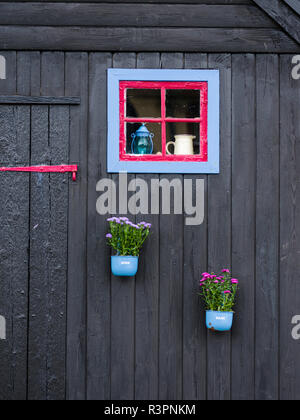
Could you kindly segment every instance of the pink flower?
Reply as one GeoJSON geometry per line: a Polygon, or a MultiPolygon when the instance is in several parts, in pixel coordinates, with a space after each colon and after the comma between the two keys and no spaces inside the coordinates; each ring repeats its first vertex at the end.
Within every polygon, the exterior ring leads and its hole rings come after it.
{"type": "Polygon", "coordinates": [[[239,281],[236,279],[232,279],[231,282],[233,284],[239,284],[239,281]]]}
{"type": "Polygon", "coordinates": [[[207,277],[204,277],[199,281],[204,282],[207,280],[207,277]]]}
{"type": "Polygon", "coordinates": [[[205,272],[201,274],[203,275],[201,276],[205,277],[209,277],[211,275],[209,273],[205,272]]]}
{"type": "Polygon", "coordinates": [[[227,290],[228,291],[224,291],[224,294],[231,294],[231,291],[227,290]]]}
{"type": "Polygon", "coordinates": [[[203,287],[204,285],[204,283],[200,283],[200,287],[203,287]]]}
{"type": "Polygon", "coordinates": [[[215,284],[219,284],[219,281],[217,280],[214,281],[215,284]]]}
{"type": "Polygon", "coordinates": [[[224,269],[223,268],[222,273],[230,273],[230,270],[228,269],[224,269]]]}
{"type": "Polygon", "coordinates": [[[224,278],[222,277],[216,277],[217,280],[222,280],[224,278]]]}

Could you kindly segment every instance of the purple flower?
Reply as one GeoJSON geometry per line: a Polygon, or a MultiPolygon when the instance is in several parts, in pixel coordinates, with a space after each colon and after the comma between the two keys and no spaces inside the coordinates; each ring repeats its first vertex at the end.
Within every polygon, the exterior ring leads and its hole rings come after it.
{"type": "Polygon", "coordinates": [[[106,238],[111,239],[112,237],[112,235],[110,233],[106,235],[106,238]]]}
{"type": "Polygon", "coordinates": [[[222,273],[230,273],[230,270],[228,269],[224,269],[223,268],[222,273]]]}
{"type": "Polygon", "coordinates": [[[129,220],[127,217],[120,217],[120,220],[125,222],[129,220]]]}
{"type": "Polygon", "coordinates": [[[148,223],[144,225],[146,226],[145,227],[149,229],[151,229],[152,225],[153,224],[148,223]]]}

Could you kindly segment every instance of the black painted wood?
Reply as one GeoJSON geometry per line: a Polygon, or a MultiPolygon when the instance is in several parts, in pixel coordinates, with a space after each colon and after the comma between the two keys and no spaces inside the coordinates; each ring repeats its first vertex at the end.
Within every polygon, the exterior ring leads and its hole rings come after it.
{"type": "MultiPolygon", "coordinates": [[[[134,399],[135,393],[135,332],[136,278],[118,278],[111,276],[111,285],[111,399],[129,400],[134,399]]],[[[113,55],[113,67],[118,68],[135,68],[137,59],[136,54],[132,53],[118,53],[113,55]]],[[[126,186],[120,187],[119,176],[114,174],[111,178],[115,181],[118,193],[122,187],[122,193],[126,190],[126,186]]],[[[135,180],[135,175],[131,173],[128,177],[128,183],[135,180]]],[[[126,212],[120,209],[118,213],[126,215],[126,212]]],[[[135,220],[134,216],[130,216],[131,220],[135,220]]]]}
{"type": "Polygon", "coordinates": [[[0,104],[7,104],[30,105],[36,105],[40,104],[47,105],[80,105],[80,98],[70,97],[49,97],[27,96],[23,96],[19,95],[11,96],[6,95],[4,96],[0,95],[0,104]]]}
{"type": "Polygon", "coordinates": [[[256,144],[255,121],[255,56],[251,54],[245,55],[236,55],[232,57],[232,139],[233,143],[232,150],[232,270],[236,277],[241,279],[241,284],[232,335],[232,364],[233,368],[231,377],[232,399],[237,400],[250,400],[254,398],[254,377],[255,349],[254,343],[255,329],[255,244],[256,240],[255,233],[255,208],[256,202],[255,198],[256,182],[256,144]]]}
{"type": "Polygon", "coordinates": [[[72,400],[84,400],[86,396],[86,354],[87,308],[86,291],[87,285],[86,280],[87,276],[86,257],[87,251],[86,247],[87,187],[87,136],[88,126],[87,122],[88,116],[88,53],[70,53],[65,56],[66,73],[65,82],[65,94],[76,94],[82,98],[81,107],[70,108],[70,153],[69,157],[70,163],[78,163],[80,172],[76,182],[71,182],[69,193],[68,256],[68,279],[67,302],[68,313],[67,322],[67,399],[72,400]]]}
{"type": "Polygon", "coordinates": [[[106,218],[96,214],[96,201],[98,197],[96,190],[96,184],[102,177],[106,177],[106,123],[107,119],[106,112],[106,69],[112,66],[112,57],[110,53],[90,54],[89,59],[89,97],[88,130],[88,196],[87,219],[87,320],[87,400],[109,399],[111,395],[110,389],[111,385],[111,287],[109,259],[110,254],[104,238],[107,231],[106,218]]]}
{"type": "Polygon", "coordinates": [[[300,44],[300,19],[298,14],[282,0],[252,0],[259,6],[272,18],[295,40],[300,44]]]}
{"type": "Polygon", "coordinates": [[[117,4],[101,3],[81,4],[49,3],[45,12],[45,3],[18,3],[10,2],[8,3],[0,3],[0,25],[61,26],[128,27],[233,27],[277,28],[277,24],[255,5],[222,5],[192,4],[188,5],[180,4],[176,5],[172,4],[131,4],[117,4]]]}
{"type": "MultiPolygon", "coordinates": [[[[221,110],[220,139],[220,152],[221,172],[219,176],[215,177],[209,177],[208,182],[208,263],[209,271],[218,273],[224,268],[231,268],[231,231],[232,227],[231,218],[232,214],[231,197],[231,173],[232,133],[231,121],[232,119],[231,111],[232,107],[232,82],[231,55],[226,54],[224,55],[209,55],[209,68],[218,68],[220,71],[220,95],[221,99],[220,106],[221,110]],[[222,238],[222,240],[216,240],[216,238],[222,238]]],[[[209,331],[208,334],[208,351],[207,356],[208,382],[207,387],[209,400],[229,400],[231,397],[231,333],[219,334],[209,331]]]]}
{"type": "MultiPolygon", "coordinates": [[[[183,399],[206,400],[207,378],[207,337],[205,324],[199,322],[203,308],[200,304],[200,300],[197,294],[200,277],[202,272],[207,271],[207,228],[208,218],[206,216],[202,225],[198,226],[185,226],[183,236],[184,259],[183,282],[183,390],[183,399]]],[[[185,55],[185,68],[190,69],[199,69],[208,67],[208,59],[207,54],[201,54],[194,53],[185,55]]],[[[205,183],[205,215],[207,215],[207,175],[195,176],[185,175],[184,180],[193,180],[193,194],[196,195],[196,180],[203,179],[205,183]]]]}
{"type": "Polygon", "coordinates": [[[259,400],[278,400],[278,367],[279,321],[278,317],[279,311],[278,303],[279,295],[279,181],[279,61],[277,55],[259,55],[256,61],[257,147],[257,176],[256,199],[256,322],[255,329],[256,333],[255,366],[255,397],[259,400]]]}
{"type": "Polygon", "coordinates": [[[299,369],[299,348],[300,342],[293,339],[291,335],[292,326],[292,319],[295,315],[299,315],[300,297],[298,274],[300,266],[299,253],[299,219],[300,215],[299,176],[299,141],[300,131],[297,116],[299,112],[299,81],[293,80],[290,74],[290,64],[293,56],[281,56],[280,61],[280,120],[281,124],[280,137],[280,399],[285,400],[299,400],[300,396],[299,369]]]}
{"type": "MultiPolygon", "coordinates": [[[[159,268],[160,254],[159,239],[160,235],[159,228],[159,215],[145,215],[137,214],[136,218],[137,222],[147,221],[152,224],[151,235],[146,243],[141,255],[139,269],[136,279],[136,297],[135,320],[135,399],[140,400],[158,400],[158,392],[159,362],[159,289],[160,275],[159,268]]],[[[137,68],[160,68],[160,54],[156,53],[142,53],[137,55],[137,68]]],[[[159,180],[159,175],[136,175],[136,182],[146,182],[148,188],[149,198],[149,209],[151,201],[151,179],[159,180]]]]}
{"type": "MultiPolygon", "coordinates": [[[[160,220],[160,341],[159,343],[160,347],[159,398],[163,400],[178,400],[182,399],[183,393],[182,385],[183,367],[183,343],[182,339],[183,335],[183,252],[184,248],[183,225],[184,220],[182,215],[170,214],[172,215],[161,215],[160,220]]],[[[184,56],[180,53],[170,53],[161,55],[162,68],[184,68],[184,56]]],[[[180,175],[175,176],[169,175],[164,176],[160,176],[160,180],[166,180],[171,181],[175,178],[182,185],[184,176],[180,175]]],[[[181,189],[180,185],[173,189],[181,189]]],[[[171,205],[171,213],[174,209],[171,205]]]]}
{"type": "Polygon", "coordinates": [[[7,50],[34,50],[69,51],[120,51],[143,52],[155,52],[159,51],[168,52],[176,51],[181,52],[227,52],[237,53],[241,52],[264,53],[295,53],[300,51],[300,46],[281,30],[260,28],[179,28],[120,28],[110,27],[106,28],[70,27],[59,27],[49,26],[45,27],[11,26],[0,26],[0,49],[7,50]]]}
{"type": "MultiPolygon", "coordinates": [[[[0,312],[6,319],[6,341],[2,341],[0,345],[1,352],[0,363],[1,374],[0,383],[0,400],[25,400],[27,393],[27,335],[28,309],[27,305],[28,291],[28,230],[29,208],[29,175],[13,174],[6,176],[0,176],[0,185],[1,201],[0,205],[1,229],[0,249],[1,254],[0,269],[0,284],[1,288],[0,301],[0,312]]],[[[0,145],[1,161],[5,162],[10,161],[21,162],[26,165],[29,161],[30,129],[30,110],[26,107],[0,106],[0,145]]],[[[16,94],[16,53],[8,53],[7,58],[12,65],[12,77],[5,91],[10,94],[16,94]]],[[[18,79],[21,85],[23,80],[18,79]]]]}

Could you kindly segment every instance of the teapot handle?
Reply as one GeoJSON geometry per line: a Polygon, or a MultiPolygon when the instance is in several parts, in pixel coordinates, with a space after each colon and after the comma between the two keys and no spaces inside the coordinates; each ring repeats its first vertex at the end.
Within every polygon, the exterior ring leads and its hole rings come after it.
{"type": "Polygon", "coordinates": [[[175,142],[171,141],[169,142],[168,142],[166,146],[166,150],[168,155],[172,155],[173,154],[169,151],[169,147],[172,143],[173,144],[175,149],[175,142]]]}

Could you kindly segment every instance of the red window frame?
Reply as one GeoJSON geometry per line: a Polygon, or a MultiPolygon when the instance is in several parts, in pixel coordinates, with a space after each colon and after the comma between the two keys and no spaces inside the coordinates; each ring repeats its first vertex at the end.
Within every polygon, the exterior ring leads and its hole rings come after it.
{"type": "Polygon", "coordinates": [[[208,162],[208,148],[207,144],[208,134],[208,82],[158,82],[136,81],[120,81],[120,85],[119,89],[120,93],[120,161],[187,161],[208,162]],[[126,123],[161,123],[162,135],[162,155],[132,155],[126,153],[126,123]],[[191,156],[189,155],[167,155],[166,150],[166,124],[169,122],[184,122],[199,123],[200,129],[200,154],[191,156]],[[161,118],[134,118],[126,117],[126,93],[127,89],[161,89],[161,118]],[[190,90],[200,90],[200,118],[166,118],[166,89],[190,90]]]}

